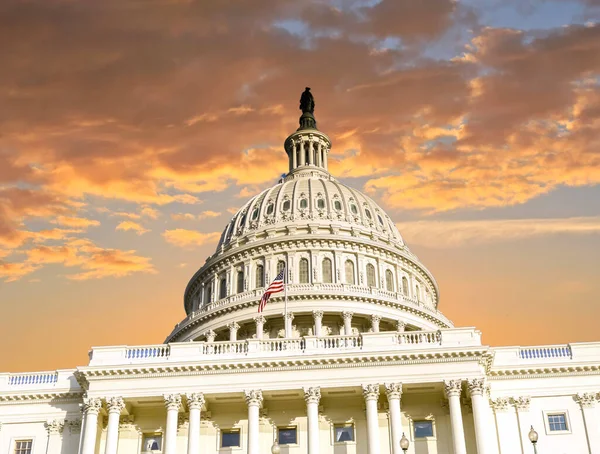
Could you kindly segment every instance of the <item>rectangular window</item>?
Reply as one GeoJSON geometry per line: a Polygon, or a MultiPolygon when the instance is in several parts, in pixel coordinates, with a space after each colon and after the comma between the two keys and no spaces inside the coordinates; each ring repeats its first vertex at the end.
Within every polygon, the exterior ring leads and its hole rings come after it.
{"type": "Polygon", "coordinates": [[[547,415],[548,421],[548,427],[551,432],[565,431],[569,430],[567,423],[566,413],[556,413],[547,415]]]}
{"type": "Polygon", "coordinates": [[[284,427],[282,428],[278,428],[278,443],[281,445],[286,445],[297,444],[297,431],[296,427],[284,427]]]}
{"type": "Polygon", "coordinates": [[[354,424],[335,424],[334,429],[335,441],[336,443],[351,442],[355,441],[354,434],[354,424]]]}
{"type": "Polygon", "coordinates": [[[414,424],[414,430],[415,438],[433,437],[433,421],[414,421],[413,426],[414,424]]]}
{"type": "Polygon", "coordinates": [[[240,429],[231,429],[227,430],[221,430],[221,447],[241,447],[241,442],[240,429]]]}
{"type": "Polygon", "coordinates": [[[32,450],[33,440],[29,439],[27,440],[16,440],[15,443],[15,449],[14,453],[17,454],[32,454],[32,450]]]}
{"type": "Polygon", "coordinates": [[[142,452],[152,453],[153,452],[160,452],[162,449],[162,436],[159,432],[158,434],[154,433],[148,434],[143,434],[142,445],[142,452]]]}

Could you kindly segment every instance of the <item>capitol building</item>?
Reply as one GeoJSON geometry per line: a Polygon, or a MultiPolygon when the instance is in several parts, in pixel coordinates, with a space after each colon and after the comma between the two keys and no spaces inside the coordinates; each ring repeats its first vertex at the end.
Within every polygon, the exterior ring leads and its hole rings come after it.
{"type": "Polygon", "coordinates": [[[600,454],[600,343],[576,343],[561,345],[493,347],[483,344],[481,332],[471,327],[456,327],[440,310],[440,291],[433,275],[415,256],[386,212],[368,196],[339,182],[327,169],[332,140],[317,128],[313,98],[308,88],[302,95],[300,125],[283,143],[290,167],[278,183],[247,201],[225,226],[215,251],[190,279],[184,294],[185,316],[160,345],[92,347],[88,364],[69,370],[0,374],[0,454],[411,454],[600,454]],[[266,289],[281,271],[285,276],[285,292],[274,293],[260,314],[257,307],[266,289]]]}

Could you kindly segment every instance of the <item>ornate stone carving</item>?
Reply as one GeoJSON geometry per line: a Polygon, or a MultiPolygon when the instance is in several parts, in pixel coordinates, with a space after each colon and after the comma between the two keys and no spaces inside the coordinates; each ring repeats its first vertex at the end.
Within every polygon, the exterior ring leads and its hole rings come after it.
{"type": "Polygon", "coordinates": [[[49,435],[54,435],[61,434],[63,430],[65,423],[65,421],[61,420],[49,420],[45,423],[45,427],[48,432],[49,435]]]}
{"type": "Polygon", "coordinates": [[[405,322],[401,320],[397,320],[396,324],[397,330],[397,332],[404,332],[405,330],[406,324],[405,322]]]}
{"type": "Polygon", "coordinates": [[[79,434],[81,431],[82,424],[82,420],[80,419],[75,419],[73,420],[65,421],[65,426],[67,426],[68,427],[71,434],[79,434]]]}
{"type": "Polygon", "coordinates": [[[508,410],[510,406],[510,399],[506,397],[502,397],[492,400],[490,400],[490,405],[492,409],[496,412],[501,412],[508,411],[508,410]]]}
{"type": "Polygon", "coordinates": [[[263,398],[262,391],[260,390],[246,390],[245,393],[244,391],[245,395],[246,402],[248,406],[262,406],[263,398]]]}
{"type": "Polygon", "coordinates": [[[579,403],[582,408],[593,408],[595,405],[597,401],[597,396],[593,393],[578,393],[574,398],[574,400],[578,403],[579,403]]]}
{"type": "Polygon", "coordinates": [[[384,384],[385,390],[388,400],[388,401],[392,399],[400,399],[402,394],[402,383],[398,382],[396,383],[388,383],[384,384]]]}
{"type": "Polygon", "coordinates": [[[367,400],[377,400],[379,396],[379,384],[369,384],[365,385],[362,385],[363,395],[366,401],[367,400]]]}
{"type": "Polygon", "coordinates": [[[178,411],[181,407],[181,395],[177,394],[165,394],[164,397],[165,406],[169,412],[173,410],[178,411]]]}
{"type": "Polygon", "coordinates": [[[311,403],[315,403],[318,404],[320,400],[321,396],[320,388],[318,387],[312,387],[308,388],[304,388],[304,397],[307,404],[311,403]]]}
{"type": "Polygon", "coordinates": [[[529,411],[531,399],[531,397],[527,396],[521,396],[516,398],[512,398],[512,404],[516,407],[517,411],[522,412],[524,412],[529,411]]]}
{"type": "Polygon", "coordinates": [[[135,418],[134,415],[121,415],[119,419],[119,429],[122,430],[133,430],[137,429],[134,423],[135,418]]]}
{"type": "Polygon", "coordinates": [[[125,403],[122,397],[111,397],[106,399],[106,402],[108,413],[120,413],[125,407],[125,403]]]}
{"type": "Polygon", "coordinates": [[[214,340],[216,336],[216,332],[212,330],[208,330],[205,334],[206,341],[210,343],[214,342],[214,340]]]}
{"type": "Polygon", "coordinates": [[[84,413],[88,414],[89,413],[93,413],[98,414],[102,406],[102,403],[100,398],[88,397],[84,396],[83,399],[83,409],[84,413]]]}
{"type": "Polygon", "coordinates": [[[312,313],[315,321],[318,320],[322,320],[323,316],[324,316],[324,312],[321,310],[314,310],[312,313]]]}
{"type": "Polygon", "coordinates": [[[471,379],[467,380],[467,386],[471,396],[476,396],[478,395],[483,396],[485,389],[486,384],[484,378],[474,378],[476,379],[471,379]]]}
{"type": "Polygon", "coordinates": [[[351,321],[354,314],[353,312],[349,311],[343,311],[342,313],[342,317],[345,323],[348,319],[349,320],[351,321]]]}
{"type": "Polygon", "coordinates": [[[458,396],[460,397],[462,388],[462,380],[458,379],[454,379],[456,380],[445,380],[444,383],[444,390],[447,396],[449,397],[458,396]]]}
{"type": "Polygon", "coordinates": [[[266,322],[266,318],[262,315],[258,315],[253,318],[254,322],[258,325],[264,325],[266,322]]]}
{"type": "Polygon", "coordinates": [[[186,396],[188,409],[192,410],[195,409],[201,409],[201,408],[205,403],[205,398],[203,393],[187,393],[186,396]]]}
{"type": "Polygon", "coordinates": [[[378,315],[373,314],[372,316],[371,314],[371,323],[373,331],[374,332],[378,332],[379,330],[380,320],[381,322],[382,317],[378,315]]]}
{"type": "Polygon", "coordinates": [[[290,322],[294,320],[294,314],[291,312],[287,312],[287,315],[286,313],[282,313],[282,315],[290,321],[290,322]]]}
{"type": "Polygon", "coordinates": [[[225,326],[231,331],[229,332],[236,332],[239,330],[240,326],[236,321],[234,321],[229,323],[225,326]]]}

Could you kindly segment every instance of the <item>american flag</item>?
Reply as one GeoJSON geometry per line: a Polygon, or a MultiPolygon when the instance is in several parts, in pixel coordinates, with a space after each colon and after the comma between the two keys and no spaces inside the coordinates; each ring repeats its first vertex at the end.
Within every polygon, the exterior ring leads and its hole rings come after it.
{"type": "Polygon", "coordinates": [[[285,285],[284,281],[285,269],[283,269],[276,277],[275,279],[265,291],[259,303],[258,312],[261,313],[264,309],[271,295],[271,294],[280,292],[284,290],[285,285]]]}

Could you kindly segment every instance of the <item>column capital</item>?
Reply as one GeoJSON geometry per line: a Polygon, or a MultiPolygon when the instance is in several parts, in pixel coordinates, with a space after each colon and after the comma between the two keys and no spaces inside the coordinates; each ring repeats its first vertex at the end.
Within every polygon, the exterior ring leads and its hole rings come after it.
{"type": "Polygon", "coordinates": [[[371,317],[371,321],[374,323],[378,323],[380,322],[382,318],[381,316],[376,314],[372,314],[371,317]]]}
{"type": "Polygon", "coordinates": [[[324,312],[321,310],[313,310],[312,314],[314,319],[322,319],[324,315],[324,312]]]}
{"type": "Polygon", "coordinates": [[[594,408],[596,403],[598,399],[595,393],[578,393],[574,398],[574,400],[578,403],[579,403],[582,408],[594,408]]]}
{"type": "Polygon", "coordinates": [[[49,435],[56,435],[62,433],[65,424],[65,420],[49,420],[45,422],[45,427],[49,435]]]}
{"type": "Polygon", "coordinates": [[[125,407],[125,403],[122,397],[109,397],[111,398],[106,398],[106,402],[108,413],[116,413],[120,414],[121,412],[125,407]]]}
{"type": "Polygon", "coordinates": [[[516,408],[518,413],[519,412],[525,412],[529,411],[530,404],[531,400],[531,397],[527,396],[522,396],[514,398],[511,399],[512,403],[516,408]]]}
{"type": "Polygon", "coordinates": [[[396,383],[386,383],[384,384],[385,390],[388,400],[395,399],[400,399],[402,394],[402,383],[398,382],[396,383]]]}
{"type": "Polygon", "coordinates": [[[405,330],[406,324],[405,322],[401,320],[397,320],[396,322],[397,332],[404,332],[405,330]]]}
{"type": "Polygon", "coordinates": [[[164,397],[163,395],[164,399],[165,406],[168,411],[174,410],[178,412],[181,407],[181,395],[179,394],[165,394],[164,397]]]}
{"type": "Polygon", "coordinates": [[[187,401],[187,405],[190,410],[197,409],[201,409],[201,408],[205,403],[205,398],[203,393],[187,393],[186,396],[187,401]]]}
{"type": "Polygon", "coordinates": [[[304,388],[304,397],[307,404],[314,403],[318,404],[320,400],[321,396],[320,387],[310,387],[308,388],[304,388]]]}
{"type": "Polygon", "coordinates": [[[472,379],[467,379],[467,386],[471,396],[483,396],[486,387],[486,383],[484,378],[476,378],[472,379]]]}
{"type": "Polygon", "coordinates": [[[462,388],[462,380],[458,379],[453,379],[455,380],[444,380],[443,385],[444,383],[444,389],[447,396],[450,397],[456,396],[460,397],[462,388]]]}
{"type": "Polygon", "coordinates": [[[84,413],[89,414],[98,414],[101,408],[102,404],[102,403],[100,398],[88,397],[83,397],[83,409],[84,413]]]}
{"type": "Polygon", "coordinates": [[[288,320],[293,321],[294,319],[294,314],[295,313],[291,312],[284,313],[286,312],[282,313],[282,314],[285,320],[286,316],[288,320]]]}
{"type": "Polygon", "coordinates": [[[207,342],[213,342],[216,336],[216,332],[212,330],[209,330],[204,333],[207,342]]]}
{"type": "Polygon", "coordinates": [[[254,322],[258,325],[258,324],[262,324],[266,323],[266,318],[262,315],[258,315],[253,318],[254,322]]]}
{"type": "Polygon", "coordinates": [[[491,407],[496,413],[508,411],[508,410],[510,406],[510,399],[506,397],[501,397],[499,398],[490,400],[490,405],[491,407]]]}
{"type": "Polygon", "coordinates": [[[239,330],[240,326],[236,321],[234,321],[229,323],[225,326],[231,331],[235,331],[239,330]]]}
{"type": "Polygon", "coordinates": [[[342,317],[344,320],[345,321],[349,319],[350,321],[352,318],[354,313],[350,311],[343,311],[342,313],[342,317]]]}
{"type": "Polygon", "coordinates": [[[262,391],[260,390],[247,390],[245,391],[244,391],[246,402],[249,407],[252,406],[257,406],[261,407],[263,402],[263,398],[262,391]]]}
{"type": "Polygon", "coordinates": [[[80,419],[75,419],[73,420],[65,421],[65,426],[68,426],[71,434],[79,434],[81,431],[82,424],[82,420],[80,419]]]}
{"type": "Polygon", "coordinates": [[[363,395],[366,401],[373,400],[377,400],[379,396],[379,384],[365,384],[367,385],[362,385],[363,395]]]}

